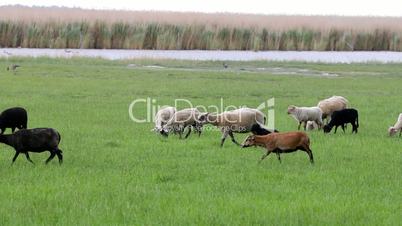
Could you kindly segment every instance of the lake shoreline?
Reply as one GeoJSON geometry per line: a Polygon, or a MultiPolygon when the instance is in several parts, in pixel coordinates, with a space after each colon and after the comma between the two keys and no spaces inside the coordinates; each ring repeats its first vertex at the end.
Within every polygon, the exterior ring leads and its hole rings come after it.
{"type": "Polygon", "coordinates": [[[101,58],[112,60],[143,59],[163,59],[184,60],[207,61],[279,61],[290,62],[294,61],[299,62],[324,63],[368,63],[372,62],[381,63],[402,63],[402,52],[378,51],[352,51],[348,52],[342,51],[334,51],[330,52],[324,51],[234,51],[212,50],[133,50],[111,49],[53,49],[19,48],[0,48],[0,58],[17,57],[58,57],[65,58],[78,57],[101,58]]]}

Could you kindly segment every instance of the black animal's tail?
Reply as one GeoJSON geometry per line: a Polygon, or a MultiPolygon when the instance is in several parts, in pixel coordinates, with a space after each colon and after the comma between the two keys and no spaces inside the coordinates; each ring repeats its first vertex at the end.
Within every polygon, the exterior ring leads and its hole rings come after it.
{"type": "Polygon", "coordinates": [[[59,132],[57,131],[56,131],[59,137],[59,144],[61,141],[61,136],[59,132]]]}
{"type": "MultiPolygon", "coordinates": [[[[56,130],[55,130],[59,138],[59,140],[58,145],[61,141],[61,137],[60,133],[56,130]]],[[[63,151],[57,147],[58,151],[61,153],[63,153],[63,151]]]]}
{"type": "Polygon", "coordinates": [[[357,128],[359,127],[359,123],[358,114],[356,118],[357,128]]]}

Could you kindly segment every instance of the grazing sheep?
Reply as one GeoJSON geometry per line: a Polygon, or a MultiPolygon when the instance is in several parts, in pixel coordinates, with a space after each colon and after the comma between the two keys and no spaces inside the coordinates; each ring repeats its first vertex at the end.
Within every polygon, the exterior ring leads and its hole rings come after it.
{"type": "Polygon", "coordinates": [[[333,133],[336,133],[338,126],[342,127],[343,132],[345,132],[345,124],[350,123],[352,124],[352,134],[353,132],[357,133],[358,131],[359,124],[358,119],[358,111],[355,109],[351,108],[349,109],[345,109],[337,111],[334,111],[328,124],[324,126],[324,133],[329,133],[335,125],[335,132],[333,133]]]}
{"type": "Polygon", "coordinates": [[[228,135],[230,136],[233,143],[240,145],[234,138],[233,132],[239,133],[243,133],[250,132],[253,125],[257,123],[263,125],[265,124],[266,118],[262,112],[256,109],[246,108],[235,109],[237,110],[228,111],[218,114],[213,114],[207,113],[201,114],[198,119],[202,125],[207,123],[211,124],[220,128],[222,133],[221,142],[221,147],[222,147],[228,135]]]}
{"type": "Polygon", "coordinates": [[[46,161],[46,164],[51,160],[57,155],[60,165],[63,159],[62,152],[58,147],[60,142],[61,138],[60,134],[55,129],[49,128],[37,128],[33,129],[24,129],[18,131],[13,134],[7,135],[0,135],[0,142],[8,145],[14,148],[16,152],[12,160],[13,164],[20,153],[24,153],[28,161],[33,162],[30,158],[28,152],[34,152],[38,153],[46,151],[49,151],[51,155],[46,161]]]}
{"type": "Polygon", "coordinates": [[[266,148],[267,152],[261,158],[260,162],[265,158],[272,152],[276,153],[279,161],[281,162],[280,153],[287,153],[294,152],[298,150],[305,151],[309,156],[311,163],[314,163],[313,154],[310,148],[310,140],[306,133],[302,132],[286,132],[284,133],[272,133],[267,135],[261,136],[255,135],[251,135],[246,138],[242,145],[243,148],[253,146],[260,146],[266,148]]]}
{"type": "Polygon", "coordinates": [[[181,140],[183,132],[188,127],[188,131],[184,138],[186,138],[190,135],[191,131],[191,127],[193,127],[200,137],[202,130],[202,125],[197,121],[198,117],[200,114],[199,110],[195,108],[188,108],[176,112],[174,113],[172,118],[162,127],[163,130],[166,135],[166,137],[169,132],[175,132],[179,133],[179,137],[181,140]]]}
{"type": "Polygon", "coordinates": [[[401,136],[402,132],[402,113],[400,113],[397,121],[394,126],[389,127],[388,131],[390,136],[391,136],[395,135],[398,131],[399,129],[399,136],[401,136]]]}
{"type": "Polygon", "coordinates": [[[167,135],[163,129],[163,126],[172,118],[176,111],[176,108],[168,106],[163,108],[162,108],[156,113],[154,121],[155,121],[155,126],[153,130],[151,130],[159,133],[165,136],[167,136],[167,135]]]}
{"type": "Polygon", "coordinates": [[[327,119],[327,117],[331,117],[332,113],[335,111],[341,110],[346,108],[348,104],[348,100],[345,98],[341,96],[332,96],[332,97],[322,100],[317,104],[317,108],[318,106],[322,111],[322,119],[327,119]]]}
{"type": "Polygon", "coordinates": [[[300,130],[300,126],[304,121],[304,130],[306,130],[307,122],[308,121],[312,121],[316,122],[319,127],[320,128],[321,128],[323,124],[322,119],[322,112],[320,108],[318,107],[299,107],[291,105],[288,108],[287,113],[292,115],[299,123],[298,130],[300,130]]]}
{"type": "Polygon", "coordinates": [[[274,131],[268,129],[257,123],[256,123],[254,124],[253,124],[250,130],[251,133],[255,135],[265,135],[275,132],[279,132],[278,130],[274,129],[274,131]]]}
{"type": "Polygon", "coordinates": [[[14,132],[16,128],[21,129],[26,129],[27,127],[27,123],[28,119],[27,112],[24,108],[18,107],[14,107],[16,108],[11,108],[4,111],[0,114],[0,134],[2,134],[5,132],[6,128],[11,128],[12,132],[14,132]]]}

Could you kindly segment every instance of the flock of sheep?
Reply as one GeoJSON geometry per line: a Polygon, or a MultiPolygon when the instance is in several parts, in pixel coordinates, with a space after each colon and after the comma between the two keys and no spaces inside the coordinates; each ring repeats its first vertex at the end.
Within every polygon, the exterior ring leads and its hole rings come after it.
{"type": "MultiPolygon", "coordinates": [[[[280,132],[274,129],[271,130],[265,127],[266,122],[266,118],[260,110],[249,108],[242,108],[230,111],[226,111],[218,114],[214,113],[202,112],[195,108],[190,108],[177,111],[174,107],[166,107],[159,110],[155,117],[155,127],[153,130],[165,136],[171,133],[179,134],[180,139],[187,128],[186,138],[190,135],[192,128],[200,137],[204,124],[210,124],[219,128],[222,134],[221,141],[221,147],[229,135],[232,142],[242,147],[259,146],[263,147],[268,151],[261,157],[261,161],[271,153],[275,153],[280,161],[280,154],[292,152],[299,150],[305,151],[309,157],[312,164],[314,162],[312,150],[310,148],[310,140],[307,134],[303,132],[280,132]],[[242,144],[238,143],[234,137],[234,133],[247,133],[250,132],[254,135],[248,136],[242,144]]],[[[13,164],[20,153],[25,154],[27,160],[33,163],[29,156],[29,152],[40,152],[49,151],[50,155],[46,162],[47,163],[57,156],[61,165],[63,160],[62,151],[58,147],[61,137],[58,131],[52,128],[41,128],[27,129],[28,121],[28,116],[27,112],[24,108],[17,107],[4,110],[0,115],[0,142],[13,147],[16,152],[12,160],[13,164]],[[7,128],[11,128],[12,134],[4,134],[7,128]],[[15,132],[18,127],[19,130],[15,132]]],[[[334,96],[327,99],[320,101],[317,106],[311,107],[298,107],[292,105],[288,107],[287,113],[295,118],[299,123],[298,130],[303,123],[304,130],[323,129],[324,133],[329,133],[335,126],[335,132],[340,125],[344,132],[346,124],[350,123],[352,126],[352,133],[356,133],[359,126],[358,119],[358,110],[351,108],[347,108],[348,102],[346,98],[339,96],[334,96]],[[322,121],[326,119],[327,125],[322,121]]],[[[402,133],[402,114],[401,112],[396,123],[388,129],[389,136],[394,136],[398,131],[400,137],[402,133]]]]}
{"type": "Polygon", "coordinates": [[[60,134],[55,129],[49,128],[43,128],[27,129],[28,117],[27,111],[24,108],[17,107],[11,108],[4,111],[0,114],[0,142],[10,146],[14,148],[16,152],[12,160],[13,164],[21,152],[24,154],[29,162],[33,163],[29,156],[29,152],[34,152],[38,153],[46,151],[50,151],[50,155],[46,162],[47,163],[57,155],[60,165],[62,162],[63,158],[61,149],[58,148],[61,138],[60,134]],[[4,133],[7,128],[11,129],[12,133],[6,135],[4,133]],[[17,127],[18,131],[14,132],[17,127]]]}
{"type": "MultiPolygon", "coordinates": [[[[310,148],[310,140],[307,134],[303,132],[280,132],[274,129],[270,130],[263,126],[266,124],[266,118],[262,112],[257,109],[247,108],[242,108],[223,112],[218,114],[214,113],[204,113],[195,108],[189,108],[177,111],[174,107],[167,106],[159,110],[155,116],[155,128],[152,130],[167,137],[169,133],[179,134],[180,139],[187,128],[185,139],[189,136],[192,129],[200,136],[204,125],[209,124],[213,125],[219,128],[222,134],[221,141],[221,148],[229,135],[232,142],[242,147],[259,146],[265,148],[267,152],[262,156],[261,161],[271,153],[276,153],[279,161],[281,161],[279,154],[293,152],[299,150],[306,152],[310,159],[310,163],[314,162],[312,150],[310,148]],[[242,144],[238,143],[234,137],[234,133],[248,133],[249,131],[253,134],[248,136],[242,144]]],[[[287,113],[293,117],[299,122],[298,131],[303,124],[304,130],[323,129],[324,133],[329,133],[335,126],[335,134],[339,125],[345,133],[345,127],[349,122],[352,126],[352,132],[357,133],[359,125],[358,118],[358,110],[351,108],[347,108],[349,101],[341,96],[333,96],[319,102],[315,107],[298,107],[292,105],[288,107],[287,113]],[[325,125],[323,120],[328,121],[325,125]]],[[[395,125],[389,128],[388,132],[391,137],[399,131],[402,135],[402,112],[395,125]]]]}

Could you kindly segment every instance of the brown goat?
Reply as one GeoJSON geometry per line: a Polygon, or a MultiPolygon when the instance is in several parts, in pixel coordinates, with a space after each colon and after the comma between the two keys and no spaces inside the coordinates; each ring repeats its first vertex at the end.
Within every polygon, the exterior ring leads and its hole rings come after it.
{"type": "Polygon", "coordinates": [[[266,135],[261,136],[255,135],[251,135],[246,138],[242,145],[243,148],[253,146],[258,146],[265,147],[268,151],[261,158],[260,162],[265,158],[272,152],[276,153],[279,161],[281,162],[280,153],[287,153],[294,152],[298,150],[305,151],[309,156],[311,164],[315,162],[314,161],[312,151],[309,146],[310,146],[310,140],[306,133],[302,132],[287,132],[283,133],[273,133],[266,135]]]}

